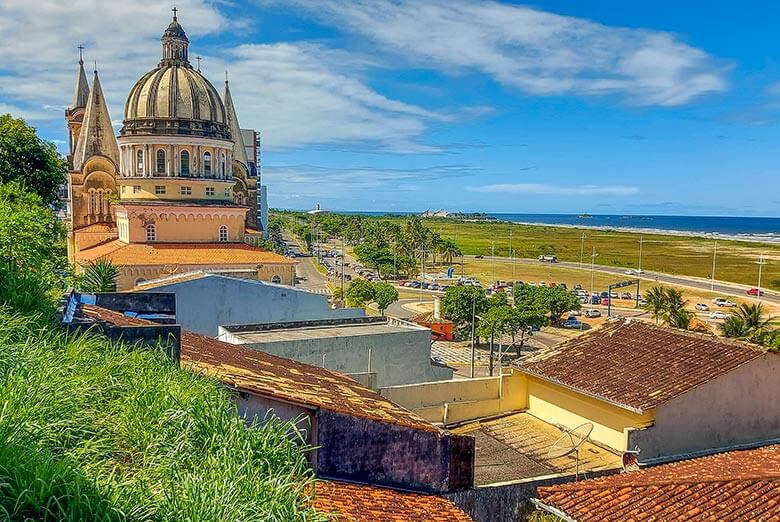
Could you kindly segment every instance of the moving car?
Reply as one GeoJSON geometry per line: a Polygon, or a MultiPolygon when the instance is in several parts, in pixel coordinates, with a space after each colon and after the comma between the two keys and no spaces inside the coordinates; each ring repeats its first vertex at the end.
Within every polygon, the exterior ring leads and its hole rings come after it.
{"type": "Polygon", "coordinates": [[[553,255],[540,255],[538,258],[540,262],[558,263],[557,262],[557,256],[553,255]]]}
{"type": "Polygon", "coordinates": [[[585,317],[592,318],[600,317],[601,316],[601,312],[599,310],[595,309],[589,309],[584,312],[585,317]]]}
{"type": "Polygon", "coordinates": [[[709,306],[703,303],[698,303],[695,305],[695,309],[699,311],[709,311],[709,306]]]}
{"type": "Polygon", "coordinates": [[[731,315],[721,311],[714,311],[709,314],[709,318],[714,319],[727,319],[731,315]]]}
{"type": "Polygon", "coordinates": [[[757,288],[752,288],[746,291],[747,296],[748,295],[755,296],[762,296],[764,295],[764,291],[757,288]]]}

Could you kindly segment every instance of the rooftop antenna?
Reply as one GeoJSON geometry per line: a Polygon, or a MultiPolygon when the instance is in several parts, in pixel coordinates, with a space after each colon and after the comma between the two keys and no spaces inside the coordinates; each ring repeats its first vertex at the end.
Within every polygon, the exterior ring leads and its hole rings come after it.
{"type": "Polygon", "coordinates": [[[579,468],[580,462],[579,455],[579,451],[581,447],[588,439],[594,427],[592,423],[586,422],[572,429],[564,429],[562,434],[549,448],[547,454],[547,459],[552,459],[561,458],[571,454],[575,453],[576,466],[575,471],[575,480],[579,480],[579,468]]]}

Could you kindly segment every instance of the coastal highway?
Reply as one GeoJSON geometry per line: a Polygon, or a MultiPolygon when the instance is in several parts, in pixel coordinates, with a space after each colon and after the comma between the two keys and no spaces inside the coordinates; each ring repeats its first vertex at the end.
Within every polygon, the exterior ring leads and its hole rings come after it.
{"type": "MultiPolygon", "coordinates": [[[[714,285],[707,279],[645,271],[641,276],[625,274],[626,268],[612,267],[601,265],[595,265],[594,271],[603,273],[616,274],[616,281],[638,278],[643,282],[663,283],[707,291],[711,291],[728,296],[747,298],[746,291],[750,286],[716,280],[714,285]]],[[[556,267],[580,270],[584,272],[590,272],[590,264],[586,263],[581,267],[579,263],[573,262],[560,261],[551,264],[556,267]]],[[[765,294],[760,300],[780,305],[780,294],[764,289],[765,294]]],[[[532,264],[537,265],[544,264],[537,259],[521,258],[515,258],[515,264],[532,264]]],[[[496,260],[504,262],[512,262],[512,258],[496,256],[496,260]]],[[[491,256],[484,256],[481,260],[487,262],[491,260],[491,256]]],[[[475,260],[477,256],[467,255],[467,259],[475,260]]]]}

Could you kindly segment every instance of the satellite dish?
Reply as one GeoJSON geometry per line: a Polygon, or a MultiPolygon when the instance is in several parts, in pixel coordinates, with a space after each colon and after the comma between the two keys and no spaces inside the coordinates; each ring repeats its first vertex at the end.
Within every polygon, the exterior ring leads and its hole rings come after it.
{"type": "Polygon", "coordinates": [[[580,448],[588,439],[594,427],[592,423],[586,422],[572,429],[565,429],[562,434],[549,448],[547,454],[547,459],[561,458],[575,452],[576,463],[575,480],[578,480],[579,474],[579,452],[580,448]]]}

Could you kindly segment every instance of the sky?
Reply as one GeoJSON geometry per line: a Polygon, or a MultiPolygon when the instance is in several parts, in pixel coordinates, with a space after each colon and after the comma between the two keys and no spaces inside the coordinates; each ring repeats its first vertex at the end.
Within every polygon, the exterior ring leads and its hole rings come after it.
{"type": "MultiPolygon", "coordinates": [[[[749,2],[656,0],[652,2],[539,0],[533,3],[463,0],[178,0],[179,20],[190,38],[190,56],[202,56],[201,69],[221,92],[226,71],[242,128],[256,128],[262,135],[262,174],[272,207],[366,211],[420,211],[431,209],[470,212],[780,216],[780,69],[779,2],[759,0],[749,2]]],[[[124,101],[135,80],[157,65],[161,55],[160,36],[171,19],[171,2],[155,0],[37,0],[1,0],[0,11],[0,112],[24,117],[65,153],[67,136],[63,113],[73,94],[80,43],[89,74],[97,66],[117,134],[122,126],[124,101]]]]}

